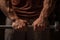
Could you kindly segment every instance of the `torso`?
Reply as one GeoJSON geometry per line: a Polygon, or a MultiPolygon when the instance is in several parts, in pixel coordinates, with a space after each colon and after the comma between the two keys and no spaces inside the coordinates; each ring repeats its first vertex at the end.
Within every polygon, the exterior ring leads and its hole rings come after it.
{"type": "Polygon", "coordinates": [[[19,16],[29,17],[38,16],[39,16],[41,9],[42,11],[43,4],[42,6],[43,2],[42,0],[13,0],[13,2],[11,2],[12,6],[12,8],[13,8],[15,13],[19,16]],[[15,1],[15,2],[14,3],[14,1],[15,1]]]}

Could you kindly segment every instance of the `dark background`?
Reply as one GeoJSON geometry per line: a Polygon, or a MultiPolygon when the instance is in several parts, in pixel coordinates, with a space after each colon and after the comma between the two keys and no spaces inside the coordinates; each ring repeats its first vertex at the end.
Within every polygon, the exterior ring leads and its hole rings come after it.
{"type": "MultiPolygon", "coordinates": [[[[6,17],[0,9],[0,25],[5,25],[5,21],[6,17]]],[[[4,29],[0,29],[0,40],[4,40],[4,29]]]]}

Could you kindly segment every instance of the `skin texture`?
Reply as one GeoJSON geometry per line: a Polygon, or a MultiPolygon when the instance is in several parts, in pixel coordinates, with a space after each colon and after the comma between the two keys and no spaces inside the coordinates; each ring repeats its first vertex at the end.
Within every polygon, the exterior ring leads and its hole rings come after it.
{"type": "MultiPolygon", "coordinates": [[[[33,27],[34,27],[34,31],[35,29],[38,28],[38,30],[40,30],[41,31],[44,30],[48,24],[48,22],[47,19],[49,15],[52,11],[54,9],[55,3],[54,0],[52,1],[52,0],[44,0],[44,2],[43,2],[43,8],[42,11],[40,12],[40,16],[32,24],[33,27]]],[[[27,20],[20,19],[19,17],[17,17],[16,13],[13,10],[12,8],[9,8],[9,6],[6,6],[6,3],[5,2],[6,0],[0,0],[0,9],[4,12],[4,14],[12,20],[12,25],[14,29],[20,29],[26,26],[27,23],[28,24],[27,20]]],[[[24,7],[21,7],[20,9],[25,10],[29,9],[31,7],[31,4],[30,7],[27,7],[28,4],[25,5],[24,7]],[[26,7],[27,7],[27,8],[26,7]]],[[[19,3],[19,2],[18,3],[16,2],[16,4],[15,5],[19,3]]],[[[12,1],[13,1],[13,0],[12,1]]],[[[29,0],[28,1],[29,1],[29,0]]],[[[8,2],[8,1],[7,1],[8,2]]]]}
{"type": "Polygon", "coordinates": [[[43,8],[39,17],[40,18],[38,18],[34,21],[32,25],[34,26],[34,31],[37,27],[38,29],[38,30],[42,31],[43,30],[49,25],[47,18],[48,20],[49,13],[50,15],[53,10],[56,2],[56,0],[54,3],[54,0],[53,1],[51,0],[44,0],[43,7],[43,8]]]}

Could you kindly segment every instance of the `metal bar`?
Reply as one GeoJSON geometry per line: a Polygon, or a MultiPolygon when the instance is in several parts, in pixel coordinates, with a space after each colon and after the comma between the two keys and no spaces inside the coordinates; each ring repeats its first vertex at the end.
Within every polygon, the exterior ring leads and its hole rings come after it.
{"type": "Polygon", "coordinates": [[[7,29],[13,28],[12,27],[12,25],[0,25],[0,28],[7,29]]]}
{"type": "MultiPolygon", "coordinates": [[[[12,25],[0,25],[0,28],[7,29],[13,28],[12,27],[12,25]]],[[[32,25],[27,25],[28,27],[32,27],[32,25]]]]}
{"type": "MultiPolygon", "coordinates": [[[[12,28],[12,25],[0,25],[0,28],[12,28]]],[[[53,29],[54,28],[53,25],[49,25],[51,26],[46,28],[53,29]]],[[[27,25],[28,27],[32,27],[32,25],[27,25]]]]}
{"type": "MultiPolygon", "coordinates": [[[[12,29],[12,25],[0,25],[0,29],[12,29]]],[[[60,30],[56,29],[55,25],[51,25],[48,27],[46,27],[46,30],[48,30],[52,29],[56,31],[58,30],[58,31],[60,30]]],[[[31,25],[26,25],[29,27],[34,27],[31,25]]]]}

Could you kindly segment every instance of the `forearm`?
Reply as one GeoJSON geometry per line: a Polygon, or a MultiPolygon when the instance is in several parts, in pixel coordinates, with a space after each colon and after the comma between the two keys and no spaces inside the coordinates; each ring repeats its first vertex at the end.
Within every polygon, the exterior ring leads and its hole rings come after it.
{"type": "Polygon", "coordinates": [[[12,20],[17,19],[18,18],[16,14],[12,12],[14,11],[13,10],[7,6],[6,5],[5,1],[7,0],[1,0],[0,3],[0,8],[4,14],[12,20]]]}
{"type": "MultiPolygon", "coordinates": [[[[7,7],[8,8],[1,10],[4,12],[5,16],[6,16],[11,20],[15,20],[19,18],[17,16],[16,13],[13,13],[15,12],[11,9],[7,7]],[[5,10],[6,10],[6,11],[5,12],[5,10]]],[[[2,8],[1,7],[1,9],[2,9],[2,8]]]]}
{"type": "Polygon", "coordinates": [[[7,13],[8,12],[7,9],[5,2],[5,0],[0,0],[0,8],[3,13],[7,13]]]}
{"type": "Polygon", "coordinates": [[[14,20],[18,19],[18,18],[15,12],[11,9],[11,11],[10,9],[8,13],[6,13],[8,18],[12,20],[14,20]]]}
{"type": "Polygon", "coordinates": [[[49,0],[45,0],[43,4],[43,8],[39,17],[40,18],[42,18],[43,16],[44,19],[48,17],[50,15],[54,8],[55,4],[56,1],[49,0]]]}

